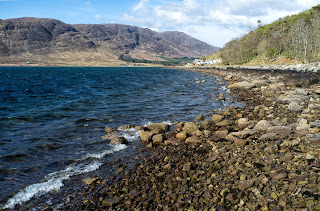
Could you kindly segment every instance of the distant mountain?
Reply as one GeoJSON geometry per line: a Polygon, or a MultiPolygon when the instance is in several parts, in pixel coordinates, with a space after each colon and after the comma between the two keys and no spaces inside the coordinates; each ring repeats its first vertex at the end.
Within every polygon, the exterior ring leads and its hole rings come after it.
{"type": "Polygon", "coordinates": [[[172,31],[161,32],[162,37],[181,47],[188,49],[192,49],[193,52],[196,52],[197,55],[206,56],[208,56],[212,54],[212,52],[217,52],[220,48],[212,46],[206,43],[192,37],[182,32],[172,31]]]}
{"type": "Polygon", "coordinates": [[[149,29],[117,24],[88,24],[70,25],[58,20],[38,18],[18,18],[14,19],[0,20],[0,63],[12,63],[16,64],[30,62],[49,64],[67,64],[84,65],[88,63],[95,65],[113,62],[117,63],[120,56],[151,60],[162,60],[163,57],[179,58],[184,57],[199,57],[216,52],[217,48],[195,39],[183,33],[175,32],[169,32],[159,33],[149,29]]]}

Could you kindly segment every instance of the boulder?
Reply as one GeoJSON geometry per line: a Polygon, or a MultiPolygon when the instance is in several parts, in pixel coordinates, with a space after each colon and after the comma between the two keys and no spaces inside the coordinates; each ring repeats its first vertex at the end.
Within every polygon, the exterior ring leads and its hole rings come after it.
{"type": "Polygon", "coordinates": [[[153,143],[156,144],[161,144],[162,143],[164,139],[162,134],[156,134],[158,135],[154,135],[152,138],[153,143]]]}
{"type": "Polygon", "coordinates": [[[287,177],[288,175],[286,170],[284,169],[280,169],[278,170],[274,170],[270,172],[270,177],[274,179],[282,179],[287,177]]]}
{"type": "Polygon", "coordinates": [[[209,129],[212,125],[212,121],[208,120],[203,121],[200,125],[200,128],[203,128],[205,130],[209,129]]]}
{"type": "Polygon", "coordinates": [[[142,142],[149,142],[154,134],[155,133],[153,133],[149,131],[140,131],[140,137],[142,142]]]}
{"type": "Polygon", "coordinates": [[[201,139],[200,141],[197,137],[192,136],[192,137],[187,138],[185,142],[187,144],[197,144],[201,143],[201,139]]]}
{"type": "Polygon", "coordinates": [[[213,123],[217,123],[222,121],[224,117],[221,115],[213,115],[212,117],[212,121],[213,123]]]}
{"type": "Polygon", "coordinates": [[[184,124],[183,131],[184,131],[189,134],[191,134],[199,129],[198,128],[195,124],[196,123],[190,122],[188,122],[184,124]]]}
{"type": "Polygon", "coordinates": [[[123,144],[128,144],[128,140],[126,138],[122,137],[115,137],[111,139],[110,144],[114,145],[123,144]]]}
{"type": "Polygon", "coordinates": [[[242,82],[235,83],[228,86],[227,88],[230,89],[236,88],[243,89],[250,89],[256,87],[256,84],[246,81],[242,81],[242,82]]]}
{"type": "Polygon", "coordinates": [[[218,130],[220,131],[215,131],[213,137],[217,140],[224,139],[228,134],[228,130],[218,130]]]}
{"type": "Polygon", "coordinates": [[[218,126],[221,127],[229,126],[231,122],[228,120],[224,120],[215,124],[218,126]]]}
{"type": "Polygon", "coordinates": [[[148,124],[147,128],[150,129],[151,132],[155,134],[164,133],[168,131],[169,129],[169,125],[164,123],[153,123],[149,125],[148,124]]]}
{"type": "Polygon", "coordinates": [[[244,126],[249,124],[249,122],[247,118],[241,118],[237,120],[238,125],[240,126],[244,126]]]}
{"type": "Polygon", "coordinates": [[[187,137],[187,133],[185,131],[181,131],[183,132],[180,132],[176,134],[176,138],[180,140],[185,140],[187,137]]]}
{"type": "Polygon", "coordinates": [[[119,127],[118,129],[121,130],[126,130],[131,128],[135,128],[136,126],[134,124],[130,124],[128,125],[124,125],[119,127]]]}
{"type": "Polygon", "coordinates": [[[294,102],[292,102],[288,105],[288,109],[289,111],[298,112],[302,111],[302,108],[299,104],[299,103],[292,101],[294,102]]]}
{"type": "Polygon", "coordinates": [[[254,184],[253,180],[241,180],[243,181],[239,181],[239,185],[238,186],[240,190],[245,190],[253,186],[254,184]]]}
{"type": "Polygon", "coordinates": [[[309,91],[306,89],[301,88],[297,88],[294,90],[294,94],[297,95],[304,95],[305,96],[309,94],[309,91]]]}
{"type": "Polygon", "coordinates": [[[270,122],[266,120],[262,120],[258,122],[254,128],[255,129],[259,131],[266,131],[269,126],[270,128],[270,122]]]}
{"type": "Polygon", "coordinates": [[[283,96],[279,96],[277,99],[277,101],[283,102],[284,103],[288,103],[295,102],[300,103],[304,101],[305,100],[310,98],[310,96],[298,95],[294,95],[290,96],[286,95],[281,95],[283,96]]]}
{"type": "Polygon", "coordinates": [[[111,127],[107,126],[105,128],[105,133],[108,134],[112,133],[116,131],[117,131],[117,130],[111,127]]]}
{"type": "Polygon", "coordinates": [[[270,133],[275,133],[282,137],[286,137],[290,136],[292,132],[293,132],[291,127],[287,126],[272,126],[268,128],[267,127],[267,132],[270,133]]]}

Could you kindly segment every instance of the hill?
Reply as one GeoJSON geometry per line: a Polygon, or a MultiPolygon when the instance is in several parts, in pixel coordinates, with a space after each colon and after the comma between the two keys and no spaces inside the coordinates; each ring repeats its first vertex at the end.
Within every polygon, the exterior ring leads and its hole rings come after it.
{"type": "Polygon", "coordinates": [[[221,58],[224,64],[243,64],[247,63],[258,64],[262,64],[277,61],[300,63],[306,63],[319,61],[320,57],[320,4],[310,9],[298,14],[281,18],[270,24],[261,26],[240,38],[235,39],[229,42],[217,53],[212,56],[221,58]]]}
{"type": "Polygon", "coordinates": [[[119,58],[125,57],[155,61],[164,61],[166,57],[170,58],[193,57],[202,57],[204,52],[209,52],[214,53],[216,48],[193,38],[183,33],[173,36],[177,39],[184,40],[185,45],[179,45],[174,41],[166,38],[166,34],[159,33],[145,28],[116,24],[88,24],[70,25],[54,19],[32,18],[18,18],[14,19],[0,20],[0,63],[11,64],[16,64],[30,62],[57,65],[61,64],[80,65],[90,64],[95,65],[111,63],[120,64],[119,58]],[[198,46],[203,46],[204,50],[199,52],[198,46]]]}

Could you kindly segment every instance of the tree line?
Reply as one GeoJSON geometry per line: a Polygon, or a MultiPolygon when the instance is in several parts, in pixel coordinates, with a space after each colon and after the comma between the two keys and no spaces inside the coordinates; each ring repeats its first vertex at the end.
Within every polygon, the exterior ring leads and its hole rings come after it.
{"type": "Polygon", "coordinates": [[[242,64],[247,63],[253,60],[258,60],[264,63],[276,58],[283,57],[295,60],[297,62],[307,63],[312,62],[319,61],[320,57],[320,4],[311,9],[298,14],[281,18],[270,24],[263,26],[259,24],[257,29],[239,38],[234,39],[229,42],[217,53],[213,56],[222,58],[223,63],[227,65],[236,64],[242,64]]]}

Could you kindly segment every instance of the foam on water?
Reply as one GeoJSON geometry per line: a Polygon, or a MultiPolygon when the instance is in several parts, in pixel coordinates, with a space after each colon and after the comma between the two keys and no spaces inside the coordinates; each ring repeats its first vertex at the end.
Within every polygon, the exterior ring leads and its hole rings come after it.
{"type": "Polygon", "coordinates": [[[115,152],[123,150],[127,148],[128,147],[124,144],[120,144],[118,145],[110,145],[112,148],[108,150],[105,150],[99,153],[89,153],[86,155],[81,159],[79,160],[81,161],[91,158],[101,159],[102,158],[107,155],[113,154],[115,152]]]}
{"type": "Polygon", "coordinates": [[[33,184],[28,186],[24,189],[19,192],[14,196],[8,200],[6,204],[4,204],[3,208],[6,209],[11,209],[15,207],[15,205],[21,204],[27,201],[36,196],[38,197],[47,193],[53,190],[59,190],[63,185],[63,181],[70,178],[72,176],[88,172],[91,172],[97,170],[102,164],[102,163],[95,161],[95,162],[88,164],[80,164],[75,166],[69,167],[66,168],[66,169],[49,174],[45,177],[47,181],[45,182],[33,184]]]}

